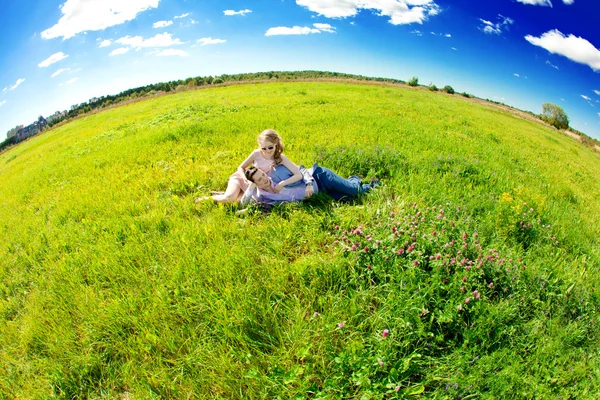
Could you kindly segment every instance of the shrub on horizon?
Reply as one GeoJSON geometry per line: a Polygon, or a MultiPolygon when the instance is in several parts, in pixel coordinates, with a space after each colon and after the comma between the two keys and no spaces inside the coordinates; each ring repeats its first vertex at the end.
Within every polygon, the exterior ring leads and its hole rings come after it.
{"type": "Polygon", "coordinates": [[[418,77],[414,76],[408,81],[408,85],[413,87],[418,86],[418,77]]]}
{"type": "Polygon", "coordinates": [[[455,92],[453,88],[449,85],[447,85],[441,90],[449,94],[454,94],[455,92]]]}
{"type": "Polygon", "coordinates": [[[565,112],[560,106],[547,102],[542,105],[542,114],[541,119],[546,122],[552,125],[558,129],[567,129],[569,126],[569,118],[565,112]]]}
{"type": "Polygon", "coordinates": [[[431,83],[429,86],[429,90],[433,91],[437,91],[439,90],[435,84],[431,83]]]}

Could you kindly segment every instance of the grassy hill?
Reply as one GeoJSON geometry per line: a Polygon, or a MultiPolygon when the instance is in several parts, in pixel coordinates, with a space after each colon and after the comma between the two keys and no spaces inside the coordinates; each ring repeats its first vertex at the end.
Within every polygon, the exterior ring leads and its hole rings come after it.
{"type": "Polygon", "coordinates": [[[545,126],[460,97],[397,86],[298,82],[230,86],[159,97],[90,115],[33,138],[0,155],[0,398],[344,398],[551,398],[595,398],[600,396],[599,268],[600,264],[600,156],[545,126]],[[340,204],[323,197],[280,207],[267,214],[235,215],[236,208],[194,203],[192,198],[225,187],[227,178],[256,145],[256,136],[265,128],[276,128],[284,138],[287,156],[298,164],[320,163],[344,175],[380,176],[385,185],[356,202],[340,204]]]}

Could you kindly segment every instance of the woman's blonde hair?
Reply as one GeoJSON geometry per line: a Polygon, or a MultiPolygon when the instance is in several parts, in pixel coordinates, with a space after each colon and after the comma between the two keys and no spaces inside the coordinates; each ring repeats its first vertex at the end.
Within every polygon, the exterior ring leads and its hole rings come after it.
{"type": "Polygon", "coordinates": [[[266,129],[258,136],[258,140],[265,140],[270,142],[275,145],[275,150],[273,154],[273,159],[276,165],[281,163],[282,159],[281,155],[284,150],[284,145],[282,139],[276,131],[272,129],[266,129]]]}

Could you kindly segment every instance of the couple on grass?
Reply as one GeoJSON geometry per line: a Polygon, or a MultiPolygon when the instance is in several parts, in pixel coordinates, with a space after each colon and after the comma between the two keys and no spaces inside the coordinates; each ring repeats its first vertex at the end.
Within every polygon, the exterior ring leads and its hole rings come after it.
{"type": "Polygon", "coordinates": [[[275,204],[302,200],[320,192],[327,194],[336,200],[349,199],[368,192],[379,184],[379,180],[374,180],[367,184],[363,184],[360,178],[356,176],[344,179],[329,169],[315,164],[309,170],[302,166],[298,167],[283,154],[284,148],[282,140],[278,133],[271,128],[262,132],[258,138],[259,148],[253,151],[240,165],[237,170],[229,179],[226,192],[198,198],[195,201],[212,200],[222,203],[238,203],[245,205],[251,202],[269,204],[275,204]]]}

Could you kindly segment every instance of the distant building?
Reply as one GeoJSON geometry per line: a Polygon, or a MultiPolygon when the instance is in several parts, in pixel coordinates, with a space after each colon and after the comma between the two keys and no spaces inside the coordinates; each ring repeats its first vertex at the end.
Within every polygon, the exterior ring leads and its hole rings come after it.
{"type": "Polygon", "coordinates": [[[48,125],[48,121],[44,117],[40,116],[38,120],[27,126],[20,129],[16,132],[16,141],[18,142],[26,139],[36,134],[42,130],[48,125]]]}

